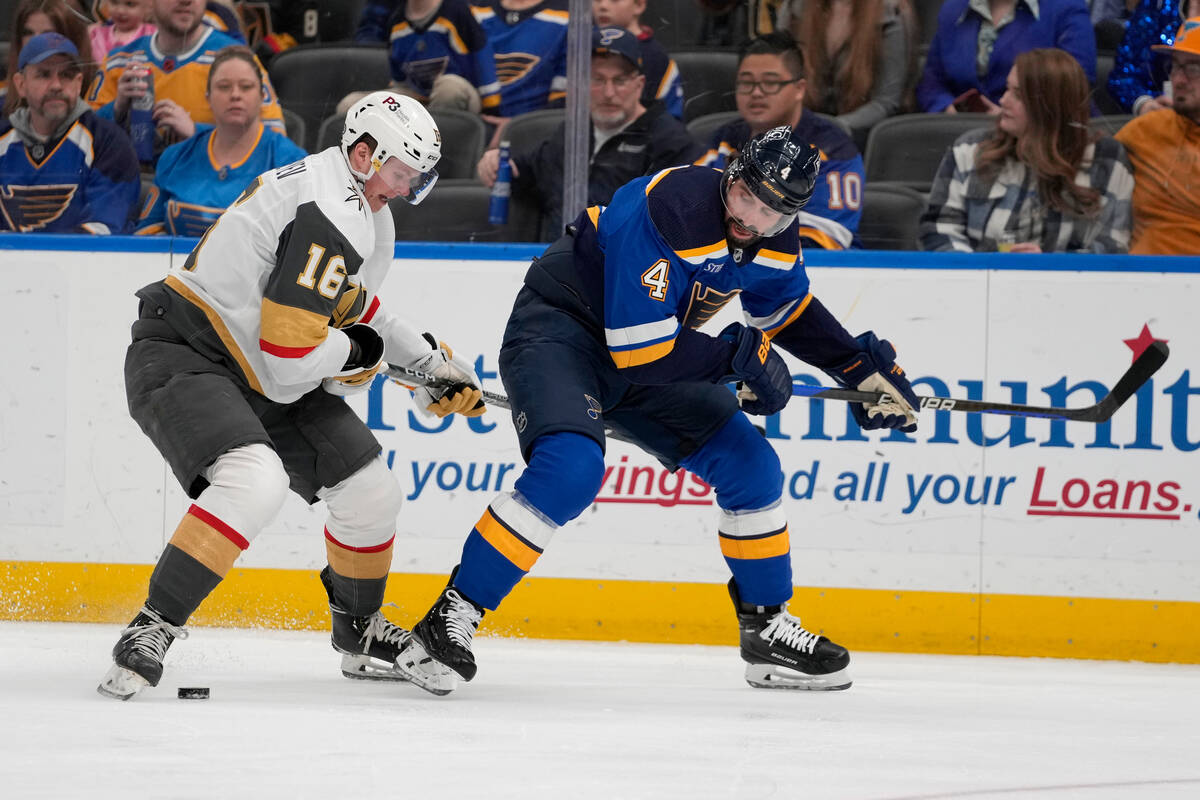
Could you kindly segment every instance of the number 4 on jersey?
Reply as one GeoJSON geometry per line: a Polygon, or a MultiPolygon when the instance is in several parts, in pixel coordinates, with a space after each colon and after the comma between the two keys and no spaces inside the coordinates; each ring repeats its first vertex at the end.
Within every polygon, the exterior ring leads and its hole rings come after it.
{"type": "Polygon", "coordinates": [[[670,262],[666,259],[660,259],[640,276],[642,285],[650,289],[649,296],[654,299],[660,301],[665,300],[669,284],[668,271],[670,262]]]}

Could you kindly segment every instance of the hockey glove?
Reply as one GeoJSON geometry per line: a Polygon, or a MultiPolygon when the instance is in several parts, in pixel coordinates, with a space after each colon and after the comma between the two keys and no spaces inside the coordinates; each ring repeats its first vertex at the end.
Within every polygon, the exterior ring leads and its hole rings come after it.
{"type": "Polygon", "coordinates": [[[850,359],[826,371],[843,388],[882,392],[887,396],[884,401],[876,404],[852,403],[849,408],[862,429],[897,428],[904,432],[914,432],[917,428],[916,409],[920,408],[920,403],[903,371],[894,361],[896,353],[889,341],[879,339],[869,330],[855,338],[863,351],[850,359]]]}
{"type": "Polygon", "coordinates": [[[745,386],[739,386],[738,401],[743,411],[750,414],[769,416],[784,408],[792,396],[792,378],[788,367],[780,355],[771,347],[770,339],[762,330],[737,323],[731,323],[717,337],[735,344],[736,348],[730,367],[734,374],[725,380],[737,379],[745,386]]]}
{"type": "Polygon", "coordinates": [[[384,343],[379,333],[367,324],[356,323],[342,330],[349,338],[351,346],[350,353],[341,371],[322,381],[323,388],[331,394],[342,396],[351,395],[369,388],[375,376],[383,365],[384,343]]]}
{"type": "Polygon", "coordinates": [[[438,342],[429,332],[421,334],[433,349],[430,353],[416,360],[409,367],[452,382],[450,388],[414,387],[414,399],[423,414],[440,418],[456,413],[469,417],[479,416],[485,412],[486,408],[471,365],[460,358],[455,357],[450,347],[443,342],[438,342]]]}

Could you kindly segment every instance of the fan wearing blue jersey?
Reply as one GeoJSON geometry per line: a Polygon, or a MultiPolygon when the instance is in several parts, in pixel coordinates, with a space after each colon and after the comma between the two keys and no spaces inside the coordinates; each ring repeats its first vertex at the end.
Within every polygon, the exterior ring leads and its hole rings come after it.
{"type": "Polygon", "coordinates": [[[138,234],[166,233],[183,236],[201,236],[258,175],[304,158],[307,153],[285,136],[266,127],[262,122],[263,76],[252,51],[241,45],[228,47],[218,52],[209,71],[206,95],[216,124],[197,126],[197,134],[165,150],[158,162],[154,186],[143,204],[137,229],[138,234]]]}
{"type": "Polygon", "coordinates": [[[477,674],[471,643],[485,610],[494,610],[535,564],[559,528],[591,506],[603,482],[606,429],[638,445],[670,471],[683,467],[713,486],[720,510],[716,536],[732,577],[728,586],[739,624],[746,681],[759,688],[840,689],[850,686],[847,649],[807,629],[786,609],[793,592],[788,522],[781,502],[783,477],[778,456],[745,414],[772,415],[792,397],[792,377],[778,347],[823,370],[842,386],[887,393],[877,404],[852,404],[851,411],[862,428],[915,430],[918,402],[890,344],[869,332],[853,337],[811,293],[800,252],[798,215],[817,187],[821,161],[817,149],[784,125],[749,140],[723,172],[699,166],[675,167],[632,181],[617,191],[608,207],[592,206],[575,220],[575,229],[551,246],[528,270],[504,335],[498,362],[526,466],[511,492],[498,494],[471,532],[445,590],[414,630],[397,663],[413,682],[440,695],[477,674]],[[746,316],[712,337],[698,329],[736,295],[746,316]],[[736,394],[725,388],[728,381],[741,384],[736,394]]]}
{"type": "Polygon", "coordinates": [[[567,0],[488,0],[479,6],[472,6],[472,12],[486,34],[495,56],[496,73],[500,86],[500,101],[498,110],[488,120],[498,124],[504,119],[551,106],[561,106],[565,99],[566,87],[567,0]]]}
{"type": "Polygon", "coordinates": [[[821,175],[812,198],[800,215],[800,235],[803,246],[827,249],[845,249],[852,246],[861,219],[864,170],[862,159],[853,141],[843,129],[827,118],[804,109],[806,84],[803,52],[788,33],[779,31],[750,40],[741,48],[734,89],[740,117],[714,132],[708,153],[695,163],[719,168],[753,136],[780,125],[789,125],[800,138],[817,147],[821,155],[821,175]]]}
{"type": "Polygon", "coordinates": [[[500,86],[497,80],[495,55],[482,28],[473,15],[467,0],[405,0],[400,3],[390,21],[390,63],[393,91],[405,91],[432,108],[458,108],[476,113],[494,113],[500,108],[500,86]]]}
{"type": "Polygon", "coordinates": [[[0,122],[0,231],[74,232],[103,234],[127,232],[139,189],[138,165],[131,142],[115,124],[99,118],[81,98],[83,77],[78,49],[68,38],[54,31],[33,36],[20,50],[11,88],[23,102],[6,122],[0,122]]]}

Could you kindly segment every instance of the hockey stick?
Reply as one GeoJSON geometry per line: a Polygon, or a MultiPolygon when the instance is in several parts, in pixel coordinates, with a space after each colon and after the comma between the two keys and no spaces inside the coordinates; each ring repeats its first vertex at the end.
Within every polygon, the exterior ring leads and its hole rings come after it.
{"type": "MultiPolygon", "coordinates": [[[[1108,394],[1094,405],[1075,409],[1009,404],[934,396],[919,397],[921,410],[928,409],[1035,417],[1097,423],[1106,422],[1167,360],[1169,350],[1164,342],[1155,341],[1137,358],[1108,394]]],[[[793,384],[793,396],[827,399],[873,404],[885,401],[886,393],[793,384]]]]}
{"type": "MultiPolygon", "coordinates": [[[[1167,360],[1169,350],[1165,343],[1155,341],[1137,358],[1108,394],[1094,405],[1076,409],[1009,404],[934,396],[919,397],[921,410],[927,409],[1033,417],[1100,423],[1107,421],[1167,360]]],[[[793,384],[793,396],[875,404],[885,400],[885,393],[793,384]]],[[[442,389],[452,388],[454,383],[423,372],[395,365],[389,365],[385,372],[388,377],[405,386],[419,385],[442,389]]],[[[505,395],[482,390],[483,401],[501,408],[512,409],[505,395]]]]}

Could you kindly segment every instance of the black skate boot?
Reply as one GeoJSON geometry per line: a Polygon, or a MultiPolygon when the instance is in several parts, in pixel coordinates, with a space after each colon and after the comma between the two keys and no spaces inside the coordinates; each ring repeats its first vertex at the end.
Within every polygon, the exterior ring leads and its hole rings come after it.
{"type": "Polygon", "coordinates": [[[355,679],[405,681],[407,676],[396,667],[396,660],[411,634],[405,629],[392,623],[379,610],[368,616],[354,616],[338,606],[333,597],[333,588],[329,574],[330,568],[326,567],[319,575],[328,594],[332,621],[332,633],[331,640],[333,649],[342,654],[341,669],[344,676],[355,679]]]}
{"type": "Polygon", "coordinates": [[[745,678],[748,684],[757,688],[821,690],[836,690],[849,688],[851,681],[846,669],[850,661],[848,651],[825,637],[809,632],[802,627],[800,620],[787,612],[786,604],[774,606],[759,606],[742,603],[735,580],[731,579],[728,586],[739,619],[741,656],[746,663],[745,678]]]}
{"type": "Polygon", "coordinates": [[[146,686],[157,686],[163,673],[163,660],[168,649],[176,638],[185,639],[189,632],[183,627],[170,624],[146,604],[123,632],[113,650],[114,663],[97,688],[100,694],[120,700],[129,700],[146,686]]]}
{"type": "Polygon", "coordinates": [[[447,587],[423,619],[414,626],[411,639],[397,663],[413,683],[437,695],[446,695],[456,687],[458,679],[469,681],[475,676],[477,669],[471,649],[473,637],[482,619],[484,610],[460,593],[452,584],[456,568],[447,587]]]}

